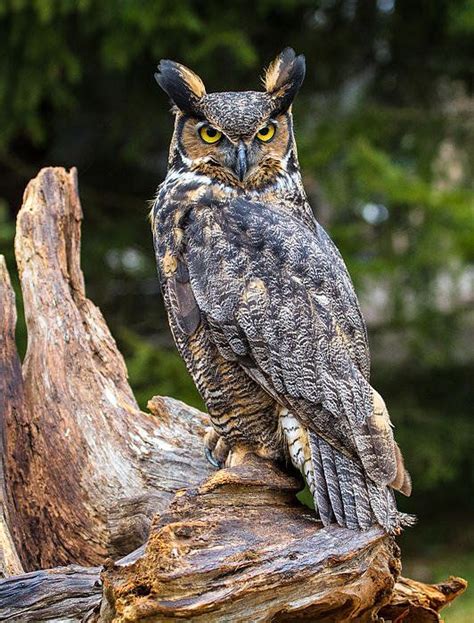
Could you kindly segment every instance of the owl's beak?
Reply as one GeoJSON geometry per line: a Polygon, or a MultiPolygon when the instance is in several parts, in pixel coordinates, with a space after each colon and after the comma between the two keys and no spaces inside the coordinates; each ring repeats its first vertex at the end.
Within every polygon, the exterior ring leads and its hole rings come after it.
{"type": "Polygon", "coordinates": [[[234,170],[238,178],[242,182],[245,176],[248,169],[247,149],[245,144],[241,139],[238,144],[235,156],[234,166],[234,170]]]}

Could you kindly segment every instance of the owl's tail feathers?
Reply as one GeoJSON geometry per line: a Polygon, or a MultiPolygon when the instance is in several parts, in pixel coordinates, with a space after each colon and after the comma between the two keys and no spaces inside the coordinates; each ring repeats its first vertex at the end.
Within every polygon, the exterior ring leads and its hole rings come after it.
{"type": "Polygon", "coordinates": [[[309,438],[314,477],[314,489],[313,496],[323,524],[328,525],[336,520],[339,525],[353,529],[368,529],[372,523],[372,516],[361,467],[340,453],[334,450],[331,446],[315,433],[309,431],[309,438]]]}
{"type": "Polygon", "coordinates": [[[323,524],[327,526],[335,520],[339,525],[352,529],[367,529],[375,523],[380,524],[388,533],[396,533],[404,526],[412,525],[415,519],[397,511],[393,490],[385,485],[378,485],[366,477],[359,462],[340,453],[315,433],[309,431],[309,438],[313,471],[312,483],[308,483],[323,524]]]}

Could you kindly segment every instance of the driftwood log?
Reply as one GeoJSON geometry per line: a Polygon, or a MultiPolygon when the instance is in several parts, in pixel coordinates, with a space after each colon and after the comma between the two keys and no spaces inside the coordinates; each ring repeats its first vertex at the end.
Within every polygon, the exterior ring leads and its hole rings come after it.
{"type": "Polygon", "coordinates": [[[111,622],[192,620],[197,621],[370,621],[382,616],[393,621],[439,621],[438,610],[464,590],[466,582],[455,577],[436,587],[400,578],[400,555],[394,540],[376,528],[358,533],[333,526],[325,530],[312,512],[294,498],[302,483],[279,467],[247,455],[242,465],[213,473],[203,456],[201,438],[208,420],[205,415],[173,399],[156,397],[149,402],[149,413],[141,412],[128,385],[126,367],[100,311],[86,296],[80,264],[80,226],[82,217],[75,170],[45,169],[28,185],[18,217],[15,249],[23,296],[28,334],[28,350],[22,368],[15,347],[15,300],[4,262],[0,262],[0,430],[3,453],[0,474],[0,572],[7,578],[0,582],[0,621],[94,621],[111,622]]]}

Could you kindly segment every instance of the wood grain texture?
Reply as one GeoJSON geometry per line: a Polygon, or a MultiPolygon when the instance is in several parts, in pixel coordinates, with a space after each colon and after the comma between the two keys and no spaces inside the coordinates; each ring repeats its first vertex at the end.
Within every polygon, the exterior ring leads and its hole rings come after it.
{"type": "Polygon", "coordinates": [[[96,567],[87,568],[73,565],[56,569],[32,571],[21,576],[14,576],[0,582],[0,621],[5,621],[23,623],[38,623],[42,621],[66,621],[70,623],[77,623],[85,621],[89,615],[93,615],[99,603],[102,590],[99,578],[100,568],[96,567]]]}
{"type": "MultiPolygon", "coordinates": [[[[7,621],[11,623],[37,623],[45,621],[75,623],[91,623],[99,621],[99,616],[102,593],[102,584],[100,578],[102,567],[83,567],[76,564],[63,567],[29,572],[0,581],[0,622],[7,621]]],[[[124,565],[130,564],[143,555],[144,547],[142,546],[117,562],[106,561],[106,566],[110,564],[124,565]]]]}
{"type": "Polygon", "coordinates": [[[451,577],[443,582],[436,584],[427,584],[407,578],[401,577],[395,586],[394,592],[389,603],[380,611],[380,616],[386,620],[400,621],[406,623],[436,623],[442,620],[439,611],[462,594],[467,588],[467,581],[458,577],[451,577]]]}
{"type": "Polygon", "coordinates": [[[298,483],[270,463],[247,455],[244,463],[237,467],[219,471],[197,488],[179,492],[165,514],[155,520],[144,554],[134,564],[111,566],[103,572],[104,594],[100,621],[107,623],[164,623],[179,620],[236,623],[288,623],[304,621],[322,623],[354,621],[360,622],[381,620],[414,623],[426,621],[441,621],[438,611],[464,590],[466,582],[455,577],[442,584],[434,586],[400,577],[400,553],[394,539],[376,527],[364,532],[348,530],[335,525],[325,529],[311,511],[302,507],[295,499],[298,483]]]}
{"type": "MultiPolygon", "coordinates": [[[[103,586],[100,579],[101,567],[88,568],[72,565],[55,569],[32,572],[0,581],[0,621],[12,623],[30,623],[66,621],[70,623],[104,623],[108,621],[120,621],[113,599],[114,593],[108,589],[108,598],[102,599],[103,586]]],[[[400,577],[396,583],[389,602],[377,614],[380,620],[402,623],[428,623],[441,621],[440,610],[465,591],[466,582],[460,578],[451,578],[437,585],[430,585],[400,577]]],[[[298,612],[284,613],[276,616],[270,611],[270,621],[320,621],[325,619],[312,618],[311,609],[298,612]]],[[[144,554],[143,547],[116,563],[109,562],[106,567],[116,575],[144,554]]],[[[340,610],[321,612],[321,607],[316,617],[326,616],[326,621],[339,621],[340,610]]],[[[176,620],[171,617],[151,612],[148,622],[176,620]]],[[[135,585],[135,599],[144,605],[144,589],[135,585]]],[[[254,594],[256,606],[261,608],[259,591],[254,594]]],[[[132,605],[126,614],[137,615],[132,605]]],[[[313,595],[310,599],[315,603],[319,596],[313,595]]],[[[226,619],[214,619],[211,612],[209,620],[230,620],[226,619]]],[[[250,607],[247,602],[247,610],[242,612],[243,618],[250,607]]],[[[180,620],[195,620],[186,616],[180,620]]],[[[352,620],[364,620],[362,613],[361,617],[352,620]]],[[[334,562],[329,560],[329,566],[334,562]]],[[[233,620],[248,620],[237,618],[233,620]]],[[[333,592],[338,593],[337,587],[333,592]]]]}
{"type": "Polygon", "coordinates": [[[219,471],[199,487],[178,493],[166,513],[155,521],[144,556],[131,566],[111,568],[103,572],[104,593],[112,614],[102,620],[118,623],[185,620],[215,622],[262,622],[371,620],[371,615],[388,602],[400,569],[398,549],[393,539],[377,527],[363,533],[336,527],[324,528],[311,511],[301,506],[295,498],[300,483],[275,468],[272,464],[253,458],[248,462],[234,468],[219,471]]]}
{"type": "Polygon", "coordinates": [[[11,284],[4,257],[0,255],[0,449],[1,453],[0,466],[0,577],[22,573],[23,569],[16,549],[14,536],[15,522],[11,520],[15,517],[15,508],[14,501],[11,496],[11,488],[10,483],[6,481],[6,474],[4,466],[5,458],[8,454],[8,448],[12,442],[9,436],[9,431],[13,430],[11,423],[19,414],[23,413],[25,408],[20,360],[17,351],[15,341],[16,312],[15,297],[11,284]]]}
{"type": "Polygon", "coordinates": [[[138,547],[146,538],[152,514],[163,509],[178,487],[201,480],[209,469],[202,456],[202,433],[206,420],[203,414],[170,399],[156,399],[151,406],[151,413],[141,412],[129,386],[124,361],[100,311],[85,295],[84,279],[80,266],[80,231],[82,216],[75,171],[49,168],[42,170],[26,189],[22,207],[18,215],[15,248],[23,295],[28,335],[28,347],[23,367],[24,397],[29,409],[17,414],[10,437],[15,441],[6,454],[6,469],[12,476],[12,495],[17,502],[15,522],[22,537],[21,557],[26,570],[66,564],[98,564],[110,555],[118,557],[138,547]]]}

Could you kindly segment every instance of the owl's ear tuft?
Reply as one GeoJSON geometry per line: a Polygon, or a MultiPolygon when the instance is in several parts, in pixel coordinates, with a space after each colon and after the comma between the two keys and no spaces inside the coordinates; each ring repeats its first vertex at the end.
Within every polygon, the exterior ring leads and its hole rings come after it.
{"type": "Polygon", "coordinates": [[[182,111],[189,114],[200,117],[199,102],[206,93],[205,87],[200,77],[187,67],[179,63],[166,59],[160,61],[155,78],[160,86],[167,94],[175,105],[182,111]]]}
{"type": "Polygon", "coordinates": [[[266,70],[263,79],[264,85],[267,92],[271,96],[274,101],[274,114],[280,114],[286,111],[291,105],[304,80],[306,68],[305,59],[303,55],[296,56],[294,50],[288,47],[283,50],[270,64],[266,70]]]}

